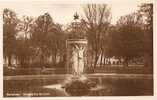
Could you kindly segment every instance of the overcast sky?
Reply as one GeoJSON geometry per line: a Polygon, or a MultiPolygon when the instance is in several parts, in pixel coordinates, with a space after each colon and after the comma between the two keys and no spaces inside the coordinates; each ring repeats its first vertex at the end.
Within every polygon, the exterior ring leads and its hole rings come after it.
{"type": "MultiPolygon", "coordinates": [[[[75,12],[77,12],[81,15],[83,15],[83,10],[82,6],[84,5],[78,3],[76,4],[69,3],[71,4],[65,3],[64,4],[60,3],[54,4],[54,2],[47,1],[41,2],[34,1],[34,2],[24,0],[26,1],[22,2],[6,2],[0,3],[0,9],[9,8],[13,10],[17,13],[18,17],[20,17],[24,15],[30,16],[37,17],[40,15],[45,14],[43,13],[48,12],[52,17],[54,21],[62,24],[67,24],[73,20],[73,16],[75,12]]],[[[139,0],[111,0],[114,2],[105,2],[111,6],[112,22],[114,25],[119,18],[119,17],[133,12],[137,10],[138,9],[138,5],[140,4],[139,0]],[[120,2],[117,2],[118,1],[120,2]]]]}

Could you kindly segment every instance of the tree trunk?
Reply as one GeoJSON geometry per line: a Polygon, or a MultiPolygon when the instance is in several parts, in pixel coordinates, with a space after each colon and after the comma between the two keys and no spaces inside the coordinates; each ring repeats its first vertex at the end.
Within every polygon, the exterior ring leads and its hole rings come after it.
{"type": "Polygon", "coordinates": [[[106,59],[104,55],[104,61],[103,66],[107,65],[106,64],[106,59]]]}
{"type": "Polygon", "coordinates": [[[44,60],[45,55],[43,53],[42,56],[42,65],[45,66],[45,58],[44,60]]]}
{"type": "Polygon", "coordinates": [[[100,62],[100,67],[104,66],[103,65],[103,56],[104,54],[102,50],[100,62]]]}
{"type": "Polygon", "coordinates": [[[96,53],[94,61],[94,68],[96,68],[96,66],[99,56],[96,54],[98,53],[96,53]]]}
{"type": "Polygon", "coordinates": [[[128,57],[126,57],[125,59],[124,57],[124,61],[123,65],[124,67],[128,67],[128,60],[129,62],[128,57]]]}
{"type": "Polygon", "coordinates": [[[144,64],[145,68],[148,68],[146,69],[150,71],[149,72],[153,73],[153,57],[147,54],[145,54],[144,59],[144,64]]]}
{"type": "Polygon", "coordinates": [[[88,58],[87,59],[88,63],[86,64],[89,65],[91,69],[92,67],[93,69],[94,61],[93,63],[94,59],[94,56],[93,51],[89,50],[91,51],[88,51],[89,53],[87,57],[90,57],[88,58]]]}
{"type": "Polygon", "coordinates": [[[11,55],[9,55],[8,58],[8,66],[11,66],[12,65],[11,60],[11,55]]]}
{"type": "Polygon", "coordinates": [[[24,58],[22,56],[20,59],[20,65],[23,66],[24,64],[24,58]]]}

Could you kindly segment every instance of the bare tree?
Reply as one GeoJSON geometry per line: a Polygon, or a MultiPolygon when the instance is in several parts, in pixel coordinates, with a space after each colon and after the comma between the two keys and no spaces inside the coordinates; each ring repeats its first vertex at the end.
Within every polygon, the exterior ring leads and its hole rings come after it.
{"type": "Polygon", "coordinates": [[[97,62],[100,56],[101,56],[101,61],[103,61],[102,59],[104,55],[105,50],[104,45],[105,45],[104,43],[106,36],[106,34],[108,30],[110,23],[111,19],[110,8],[105,4],[89,4],[84,7],[84,12],[86,19],[85,17],[85,21],[87,25],[87,30],[88,28],[87,34],[89,45],[89,50],[91,54],[89,55],[92,55],[92,62],[95,62],[92,64],[90,64],[94,67],[96,67],[97,62]]]}

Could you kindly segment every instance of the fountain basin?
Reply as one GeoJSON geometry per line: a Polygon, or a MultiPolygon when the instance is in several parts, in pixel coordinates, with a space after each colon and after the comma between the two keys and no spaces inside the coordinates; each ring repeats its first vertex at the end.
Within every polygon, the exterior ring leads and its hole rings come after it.
{"type": "Polygon", "coordinates": [[[96,88],[97,86],[96,82],[90,80],[83,76],[79,77],[80,76],[75,76],[71,77],[68,81],[65,81],[65,84],[62,85],[62,88],[64,88],[66,93],[67,93],[71,96],[87,96],[90,92],[92,89],[92,88],[96,88]]]}

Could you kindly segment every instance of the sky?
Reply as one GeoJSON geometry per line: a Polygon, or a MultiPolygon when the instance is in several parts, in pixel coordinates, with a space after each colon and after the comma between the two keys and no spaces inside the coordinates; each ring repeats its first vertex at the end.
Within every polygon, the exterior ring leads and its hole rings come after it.
{"type": "MultiPolygon", "coordinates": [[[[1,10],[5,8],[9,8],[16,12],[19,18],[24,15],[35,17],[39,17],[38,16],[43,14],[47,12],[50,14],[54,21],[54,22],[62,24],[66,24],[70,23],[73,19],[73,16],[75,12],[79,12],[77,13],[81,16],[83,16],[83,6],[82,2],[72,3],[71,2],[67,3],[59,2],[59,3],[48,1],[32,1],[28,0],[28,1],[21,2],[17,1],[12,2],[10,1],[1,2],[0,4],[0,8],[1,10]]],[[[111,7],[112,20],[111,21],[112,24],[115,24],[116,22],[120,17],[121,16],[131,13],[137,10],[138,9],[138,5],[140,4],[139,0],[112,0],[112,2],[104,2],[107,4],[111,7]]]]}

